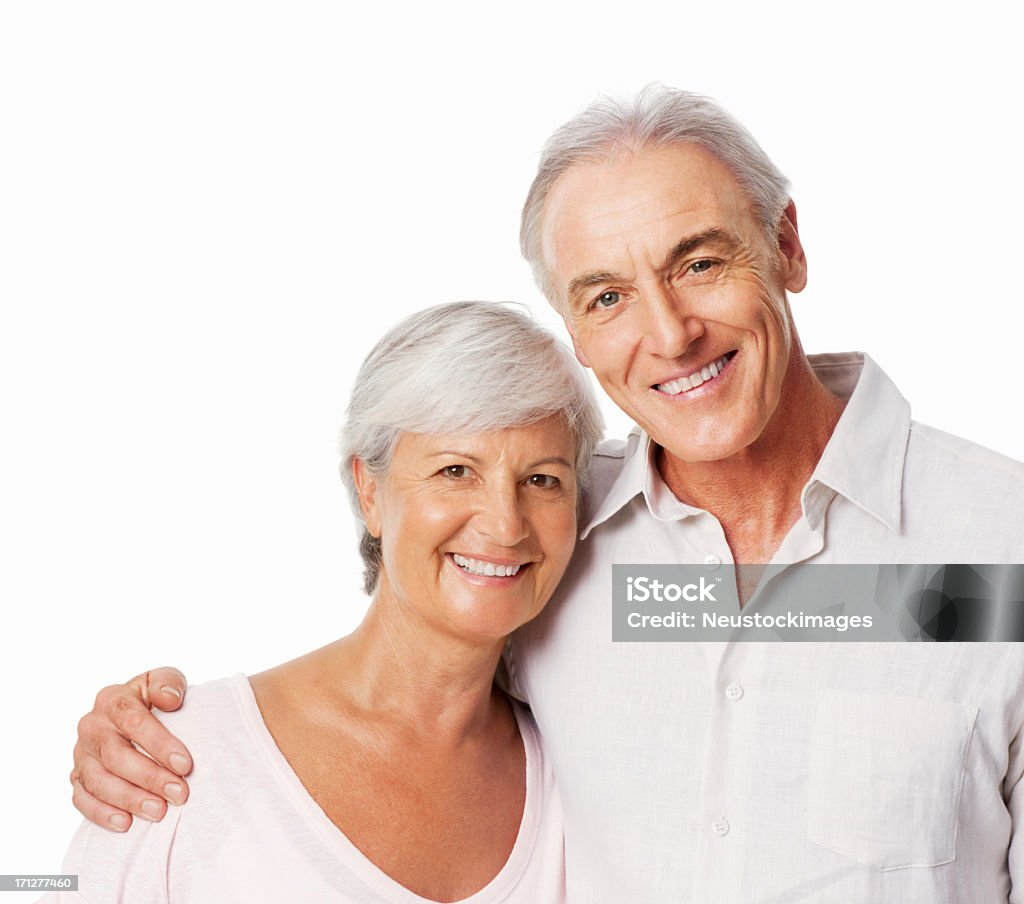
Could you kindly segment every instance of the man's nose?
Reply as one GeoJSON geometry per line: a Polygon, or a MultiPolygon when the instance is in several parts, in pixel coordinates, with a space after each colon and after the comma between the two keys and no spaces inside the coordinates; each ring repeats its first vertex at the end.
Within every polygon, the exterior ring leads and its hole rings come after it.
{"type": "Polygon", "coordinates": [[[703,321],[687,310],[684,300],[668,286],[653,282],[645,287],[641,300],[643,315],[642,327],[644,335],[644,345],[650,353],[666,358],[677,358],[684,354],[689,345],[705,332],[703,321]]]}
{"type": "Polygon", "coordinates": [[[477,528],[482,535],[501,546],[514,546],[529,536],[529,527],[522,505],[517,485],[492,486],[485,489],[477,517],[477,528]]]}

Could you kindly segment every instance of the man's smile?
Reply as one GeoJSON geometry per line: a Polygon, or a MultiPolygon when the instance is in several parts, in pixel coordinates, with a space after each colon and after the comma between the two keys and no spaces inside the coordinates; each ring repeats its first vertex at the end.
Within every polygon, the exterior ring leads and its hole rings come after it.
{"type": "Polygon", "coordinates": [[[655,390],[668,395],[677,395],[691,390],[718,377],[736,354],[736,350],[733,350],[701,366],[690,373],[653,386],[655,390]]]}

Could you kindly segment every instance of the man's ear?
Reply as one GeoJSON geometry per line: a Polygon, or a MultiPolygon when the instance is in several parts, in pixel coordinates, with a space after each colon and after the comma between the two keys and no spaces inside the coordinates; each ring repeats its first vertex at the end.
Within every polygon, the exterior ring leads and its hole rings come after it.
{"type": "Polygon", "coordinates": [[[571,341],[576,359],[584,368],[590,368],[590,365],[585,354],[578,343],[574,332],[567,319],[563,317],[563,322],[570,336],[571,341]]]}
{"type": "Polygon", "coordinates": [[[377,497],[378,479],[370,473],[362,459],[353,457],[352,466],[353,477],[364,519],[369,533],[376,538],[381,538],[381,528],[377,497]]]}
{"type": "Polygon", "coordinates": [[[807,285],[807,265],[806,258],[798,232],[796,206],[791,198],[779,221],[778,240],[785,287],[790,292],[799,292],[807,285]]]}

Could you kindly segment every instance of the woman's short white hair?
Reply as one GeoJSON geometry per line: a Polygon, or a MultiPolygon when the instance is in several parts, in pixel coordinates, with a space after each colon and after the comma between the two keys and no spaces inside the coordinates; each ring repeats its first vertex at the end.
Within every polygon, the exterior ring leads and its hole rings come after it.
{"type": "Polygon", "coordinates": [[[401,433],[436,433],[485,432],[534,423],[556,414],[562,416],[575,439],[578,486],[582,489],[594,447],[603,433],[603,421],[586,374],[569,351],[552,333],[532,321],[526,313],[507,304],[484,302],[456,302],[432,307],[407,317],[388,332],[368,355],[357,375],[341,436],[341,474],[361,533],[360,552],[364,560],[364,589],[371,594],[377,582],[381,561],[380,540],[371,536],[366,528],[352,474],[352,460],[360,458],[370,473],[381,475],[388,470],[396,443],[401,433]]]}
{"type": "Polygon", "coordinates": [[[729,168],[754,205],[766,236],[773,241],[777,238],[779,220],[789,201],[789,182],[768,157],[745,127],[708,97],[656,84],[645,87],[634,100],[602,97],[555,131],[543,148],[538,169],[522,210],[520,237],[521,251],[531,266],[538,286],[556,309],[562,310],[562,302],[545,266],[542,251],[543,214],[547,196],[557,179],[576,163],[606,160],[625,148],[636,150],[683,144],[695,144],[703,147],[729,168]]]}

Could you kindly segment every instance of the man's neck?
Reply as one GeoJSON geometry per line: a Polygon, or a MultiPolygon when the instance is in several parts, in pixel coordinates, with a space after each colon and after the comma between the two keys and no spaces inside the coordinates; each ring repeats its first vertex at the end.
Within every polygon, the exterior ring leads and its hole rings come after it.
{"type": "Polygon", "coordinates": [[[686,462],[659,447],[657,465],[666,484],[678,499],[712,513],[719,520],[736,564],[768,564],[787,533],[800,516],[801,492],[814,470],[846,405],[819,381],[801,351],[793,356],[780,403],[766,429],[754,443],[724,460],[697,462],[686,462]]]}

